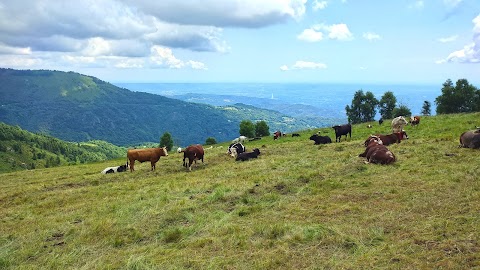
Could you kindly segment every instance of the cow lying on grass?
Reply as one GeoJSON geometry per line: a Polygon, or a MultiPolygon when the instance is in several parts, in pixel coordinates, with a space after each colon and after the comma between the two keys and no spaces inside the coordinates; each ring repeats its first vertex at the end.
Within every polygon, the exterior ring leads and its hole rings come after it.
{"type": "Polygon", "coordinates": [[[136,160],[142,163],[146,161],[150,161],[151,163],[151,171],[155,170],[155,166],[156,162],[160,159],[161,156],[168,156],[168,153],[166,147],[162,147],[164,148],[155,148],[135,149],[131,149],[127,151],[127,159],[129,160],[130,164],[130,171],[133,172],[134,170],[134,166],[135,160],[136,160]]]}
{"type": "Polygon", "coordinates": [[[476,149],[480,149],[480,129],[475,129],[477,130],[473,130],[467,131],[461,134],[460,139],[460,147],[476,149]]]}
{"type": "Polygon", "coordinates": [[[374,138],[378,141],[378,140],[382,142],[380,143],[386,146],[395,143],[399,143],[402,141],[400,140],[408,139],[408,136],[406,132],[404,131],[400,131],[402,132],[398,132],[386,135],[371,135],[364,143],[365,146],[367,146],[370,141],[374,138]]]}
{"type": "Polygon", "coordinates": [[[248,160],[252,158],[257,158],[260,154],[260,150],[258,148],[254,148],[252,152],[246,152],[242,153],[237,156],[236,161],[240,161],[238,160],[244,161],[248,160]]]}
{"type": "Polygon", "coordinates": [[[241,143],[233,143],[229,145],[227,152],[230,156],[235,157],[239,154],[240,154],[246,151],[246,150],[245,146],[241,143]]]}
{"type": "Polygon", "coordinates": [[[106,168],[100,173],[105,174],[119,172],[124,172],[126,171],[128,166],[128,161],[127,164],[121,165],[122,166],[108,167],[106,168]]]}
{"type": "Polygon", "coordinates": [[[332,143],[332,142],[331,138],[327,136],[323,136],[315,134],[308,139],[315,141],[314,142],[315,145],[324,144],[332,143]]]}
{"type": "Polygon", "coordinates": [[[366,157],[368,163],[381,164],[390,164],[396,161],[396,157],[395,156],[386,146],[382,144],[382,141],[375,137],[376,138],[371,138],[365,151],[361,154],[359,154],[359,157],[366,157]]]}

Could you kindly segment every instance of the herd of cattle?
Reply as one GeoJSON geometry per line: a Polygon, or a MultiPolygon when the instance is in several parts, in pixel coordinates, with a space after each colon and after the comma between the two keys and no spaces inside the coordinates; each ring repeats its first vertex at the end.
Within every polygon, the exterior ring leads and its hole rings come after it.
{"type": "MultiPolygon", "coordinates": [[[[408,139],[408,135],[403,129],[405,125],[409,124],[413,126],[419,125],[420,121],[420,117],[416,116],[411,117],[409,122],[402,116],[392,119],[392,134],[384,135],[379,134],[369,136],[364,143],[365,151],[358,156],[365,157],[367,163],[382,164],[390,164],[396,161],[396,157],[386,146],[395,143],[399,143],[403,140],[408,139]]],[[[106,168],[101,172],[104,174],[127,171],[128,166],[132,173],[134,170],[135,161],[151,163],[151,171],[155,170],[155,165],[162,156],[169,156],[165,146],[160,148],[133,149],[127,150],[127,163],[120,166],[106,168]]],[[[246,147],[242,144],[246,141],[261,139],[257,138],[248,139],[246,136],[241,136],[232,141],[228,148],[227,153],[236,159],[236,161],[245,161],[253,158],[257,158],[260,154],[260,150],[256,147],[250,152],[246,152],[246,147]]],[[[205,154],[204,149],[199,143],[195,145],[191,145],[183,149],[178,147],[177,153],[183,153],[183,166],[191,171],[193,163],[200,159],[203,163],[205,154]]],[[[464,132],[460,137],[460,147],[480,149],[480,126],[474,130],[464,132]]],[[[347,134],[351,139],[352,127],[350,124],[332,126],[335,132],[335,142],[340,142],[344,135],[347,141],[347,134]]],[[[331,137],[314,134],[309,139],[314,141],[314,145],[332,143],[331,137]]],[[[287,135],[277,130],[273,135],[274,140],[287,135]]],[[[293,132],[292,137],[297,137],[301,135],[293,132]]],[[[384,119],[379,119],[379,125],[382,125],[384,119]]]]}

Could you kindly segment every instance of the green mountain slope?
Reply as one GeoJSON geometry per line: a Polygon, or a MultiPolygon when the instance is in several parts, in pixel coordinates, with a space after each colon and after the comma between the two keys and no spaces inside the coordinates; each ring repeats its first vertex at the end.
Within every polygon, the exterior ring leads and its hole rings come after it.
{"type": "Polygon", "coordinates": [[[11,126],[0,122],[0,173],[20,170],[41,168],[52,167],[69,164],[71,165],[97,161],[103,161],[126,156],[126,149],[106,142],[97,140],[88,142],[76,143],[66,142],[53,137],[39,134],[34,134],[17,127],[11,126]]]}
{"type": "Polygon", "coordinates": [[[182,165],[183,154],[172,153],[158,161],[156,171],[152,172],[146,163],[136,165],[136,171],[106,175],[98,173],[104,168],[119,163],[122,159],[83,165],[52,168],[0,174],[0,265],[2,269],[35,269],[40,266],[46,269],[477,269],[480,265],[480,149],[458,148],[460,133],[478,125],[480,113],[422,117],[419,127],[405,126],[410,139],[388,146],[398,159],[393,165],[366,164],[358,155],[364,151],[363,141],[372,133],[388,134],[392,127],[386,124],[369,123],[354,125],[351,139],[326,145],[313,145],[308,136],[319,131],[323,135],[334,136],[332,127],[299,132],[301,137],[283,137],[275,141],[270,138],[245,143],[247,149],[260,148],[261,155],[256,159],[238,163],[225,154],[226,142],[205,150],[205,163],[198,162],[189,173],[182,165]]]}
{"type": "Polygon", "coordinates": [[[205,142],[206,137],[214,137],[218,141],[227,141],[238,136],[239,124],[241,120],[268,119],[272,130],[280,129],[285,132],[308,128],[308,124],[272,111],[262,110],[249,107],[249,114],[201,104],[190,103],[151,94],[130,91],[92,77],[70,72],[48,71],[44,70],[26,71],[7,69],[0,69],[0,96],[0,121],[13,125],[18,125],[30,131],[44,133],[68,141],[86,141],[95,139],[108,141],[117,145],[132,145],[144,142],[158,142],[163,132],[170,132],[178,145],[205,142]]]}

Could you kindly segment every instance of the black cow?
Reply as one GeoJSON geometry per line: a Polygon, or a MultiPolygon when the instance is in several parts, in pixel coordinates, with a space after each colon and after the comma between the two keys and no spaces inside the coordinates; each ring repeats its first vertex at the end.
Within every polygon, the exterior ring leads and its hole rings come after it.
{"type": "Polygon", "coordinates": [[[379,125],[382,125],[384,121],[383,118],[380,118],[378,122],[379,122],[379,125]]]}
{"type": "Polygon", "coordinates": [[[260,154],[260,150],[258,148],[254,148],[252,152],[246,152],[242,153],[237,156],[236,161],[240,161],[238,160],[244,161],[249,160],[251,158],[257,158],[260,154]]]}
{"type": "Polygon", "coordinates": [[[294,133],[293,132],[292,137],[300,137],[300,134],[296,133],[294,133]]]}
{"type": "Polygon", "coordinates": [[[335,131],[336,138],[336,142],[340,142],[342,134],[343,135],[345,135],[347,141],[347,135],[348,133],[351,139],[351,124],[346,124],[344,125],[337,125],[332,127],[335,131]]]}
{"type": "Polygon", "coordinates": [[[327,136],[322,136],[315,134],[308,139],[315,141],[314,142],[315,145],[322,144],[327,144],[332,142],[331,138],[327,136]]]}

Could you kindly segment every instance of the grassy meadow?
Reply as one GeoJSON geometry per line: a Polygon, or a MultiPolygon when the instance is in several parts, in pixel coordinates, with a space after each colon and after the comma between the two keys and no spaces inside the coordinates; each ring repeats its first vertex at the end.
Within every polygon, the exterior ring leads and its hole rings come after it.
{"type": "Polygon", "coordinates": [[[458,148],[461,132],[480,126],[480,113],[423,117],[418,127],[405,126],[410,139],[388,147],[397,156],[397,162],[388,166],[367,164],[358,155],[364,151],[363,141],[372,133],[389,134],[391,129],[387,120],[381,127],[375,122],[370,130],[366,128],[367,123],[354,126],[351,140],[325,145],[313,145],[308,136],[318,131],[335,139],[333,129],[325,128],[300,132],[301,137],[284,137],[276,141],[270,137],[246,143],[247,150],[257,147],[261,152],[260,158],[239,163],[225,154],[227,143],[215,145],[206,151],[204,164],[198,162],[189,173],[182,165],[182,155],[173,151],[158,161],[156,171],[151,172],[149,163],[137,164],[135,172],[101,175],[100,171],[109,166],[121,165],[125,158],[106,162],[0,174],[0,269],[471,269],[480,268],[480,150],[458,148]]]}

